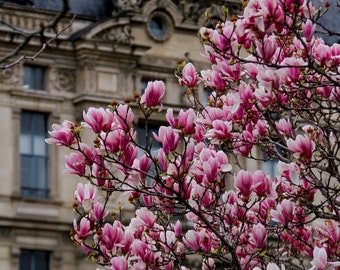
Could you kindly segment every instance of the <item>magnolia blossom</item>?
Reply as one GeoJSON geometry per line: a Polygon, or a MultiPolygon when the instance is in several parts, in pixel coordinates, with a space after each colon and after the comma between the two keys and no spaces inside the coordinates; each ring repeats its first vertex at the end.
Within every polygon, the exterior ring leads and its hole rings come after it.
{"type": "Polygon", "coordinates": [[[161,127],[152,135],[160,145],[156,151],[138,143],[135,126],[141,119],[146,125],[155,120],[161,120],[162,115],[155,116],[155,107],[161,106],[165,90],[165,83],[160,81],[149,82],[142,96],[136,95],[132,101],[103,108],[90,108],[83,113],[84,123],[80,125],[68,121],[52,126],[48,143],[68,148],[71,152],[65,158],[66,172],[78,175],[85,182],[77,185],[73,207],[79,217],[75,220],[71,234],[75,245],[80,245],[86,254],[99,263],[115,270],[140,269],[188,269],[183,264],[189,265],[191,257],[199,259],[203,270],[214,270],[220,263],[222,268],[267,270],[306,269],[309,259],[311,270],[339,268],[339,244],[340,240],[338,175],[339,159],[339,119],[340,44],[328,45],[320,38],[313,37],[318,16],[323,13],[314,7],[312,1],[298,0],[250,0],[245,3],[242,15],[232,17],[232,21],[219,22],[213,29],[203,28],[199,31],[206,58],[211,66],[199,73],[191,62],[185,65],[178,76],[179,82],[192,90],[193,108],[169,108],[161,127]],[[273,176],[260,168],[264,153],[271,153],[273,145],[281,148],[276,153],[278,173],[273,176]],[[208,104],[202,103],[196,90],[201,81],[209,92],[208,104]]]}
{"type": "Polygon", "coordinates": [[[88,109],[87,113],[83,112],[83,118],[85,122],[85,124],[89,126],[95,133],[99,133],[102,131],[106,132],[111,131],[114,120],[113,113],[108,109],[98,108],[94,108],[92,107],[88,109]]]}
{"type": "Polygon", "coordinates": [[[324,248],[315,247],[313,253],[313,258],[312,263],[311,261],[312,267],[308,270],[323,270],[327,269],[330,270],[334,270],[338,269],[339,266],[340,268],[340,261],[336,262],[330,262],[329,263],[326,249],[324,248]]]}
{"type": "Polygon", "coordinates": [[[195,88],[198,84],[200,81],[200,79],[196,70],[196,69],[192,63],[189,63],[185,65],[182,70],[182,76],[183,77],[179,78],[179,82],[182,86],[183,84],[190,88],[195,88]]]}
{"type": "Polygon", "coordinates": [[[162,97],[164,96],[165,92],[165,85],[163,81],[155,81],[151,82],[148,82],[144,93],[141,97],[141,101],[140,99],[141,104],[145,104],[146,107],[154,107],[162,105],[162,97]]]}
{"type": "Polygon", "coordinates": [[[295,140],[291,139],[287,139],[287,145],[289,149],[293,152],[294,157],[299,158],[306,159],[307,161],[311,159],[312,157],[313,152],[315,148],[315,143],[306,135],[302,135],[298,134],[295,140]]]}

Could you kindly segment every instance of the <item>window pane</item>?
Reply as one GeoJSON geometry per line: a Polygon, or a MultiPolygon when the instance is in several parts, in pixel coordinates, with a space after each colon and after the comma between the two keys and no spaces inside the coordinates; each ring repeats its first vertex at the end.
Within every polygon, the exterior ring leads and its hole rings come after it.
{"type": "Polygon", "coordinates": [[[19,264],[19,270],[49,270],[50,268],[49,269],[50,252],[46,251],[33,250],[21,249],[20,253],[19,264]]]}
{"type": "Polygon", "coordinates": [[[31,125],[32,131],[36,134],[46,134],[47,130],[46,123],[46,114],[40,113],[34,113],[32,116],[32,127],[31,125]]]}
{"type": "Polygon", "coordinates": [[[141,82],[140,91],[140,92],[142,96],[145,92],[145,90],[147,86],[148,80],[144,78],[143,78],[141,82]]]}
{"type": "Polygon", "coordinates": [[[27,250],[21,250],[20,254],[19,265],[19,269],[22,270],[32,270],[31,263],[31,252],[27,250]]]}
{"type": "Polygon", "coordinates": [[[23,83],[24,87],[29,89],[33,89],[33,77],[32,70],[31,66],[26,66],[25,64],[24,68],[23,73],[24,71],[23,83]]]}
{"type": "Polygon", "coordinates": [[[36,135],[34,136],[33,137],[33,155],[45,156],[46,154],[46,148],[47,146],[44,140],[45,138],[45,136],[40,136],[36,135]]]}
{"type": "Polygon", "coordinates": [[[31,140],[31,136],[26,134],[22,134],[20,135],[20,139],[19,146],[21,155],[22,154],[30,154],[32,153],[31,140]]]}
{"type": "Polygon", "coordinates": [[[23,197],[38,198],[47,198],[49,194],[48,179],[48,163],[47,146],[44,140],[46,136],[47,120],[47,115],[42,113],[30,112],[27,111],[22,113],[21,124],[22,130],[21,130],[19,146],[20,144],[21,162],[21,193],[23,197]]]}
{"type": "Polygon", "coordinates": [[[23,111],[25,112],[22,112],[21,117],[21,132],[24,133],[29,133],[31,130],[31,113],[27,112],[23,111]]]}
{"type": "Polygon", "coordinates": [[[48,191],[47,170],[47,159],[42,157],[38,158],[34,158],[34,163],[35,168],[34,171],[35,185],[36,189],[37,197],[45,198],[48,197],[48,191]]]}
{"type": "Polygon", "coordinates": [[[29,187],[31,184],[30,180],[31,178],[31,157],[29,156],[21,155],[21,161],[20,159],[21,165],[21,185],[25,187],[29,187]]]}
{"type": "Polygon", "coordinates": [[[25,65],[24,68],[23,84],[25,88],[37,90],[45,90],[45,82],[46,72],[46,68],[41,66],[27,65],[25,65]]]}

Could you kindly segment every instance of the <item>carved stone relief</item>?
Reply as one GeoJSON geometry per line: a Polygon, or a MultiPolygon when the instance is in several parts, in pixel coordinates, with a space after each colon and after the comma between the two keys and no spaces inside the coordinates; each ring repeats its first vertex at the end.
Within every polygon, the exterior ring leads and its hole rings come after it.
{"type": "Polygon", "coordinates": [[[112,13],[113,16],[117,16],[123,13],[125,13],[131,11],[136,11],[140,6],[140,4],[144,1],[142,0],[112,0],[114,3],[114,9],[112,13]]]}
{"type": "Polygon", "coordinates": [[[73,69],[57,68],[51,69],[50,80],[52,88],[53,89],[58,91],[75,92],[76,75],[76,71],[73,69]]]}
{"type": "Polygon", "coordinates": [[[20,72],[21,70],[19,65],[8,68],[0,71],[0,81],[1,83],[12,84],[16,84],[20,82],[21,80],[21,74],[20,72]]]}
{"type": "Polygon", "coordinates": [[[110,41],[114,43],[125,44],[130,44],[133,40],[133,38],[131,34],[131,26],[129,25],[119,25],[108,29],[106,29],[100,32],[93,37],[94,39],[105,40],[110,41]]]}

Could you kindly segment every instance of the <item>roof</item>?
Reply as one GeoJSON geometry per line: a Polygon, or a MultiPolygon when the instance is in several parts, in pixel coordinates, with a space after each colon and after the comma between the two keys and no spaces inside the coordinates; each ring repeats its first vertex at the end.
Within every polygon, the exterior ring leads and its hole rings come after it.
{"type": "MultiPolygon", "coordinates": [[[[70,11],[68,12],[73,14],[89,16],[97,18],[107,17],[111,17],[112,10],[115,4],[115,0],[69,0],[70,11]]],[[[2,0],[5,2],[14,4],[19,5],[24,5],[32,8],[36,8],[40,9],[57,11],[62,10],[63,4],[63,0],[2,0]]]]}

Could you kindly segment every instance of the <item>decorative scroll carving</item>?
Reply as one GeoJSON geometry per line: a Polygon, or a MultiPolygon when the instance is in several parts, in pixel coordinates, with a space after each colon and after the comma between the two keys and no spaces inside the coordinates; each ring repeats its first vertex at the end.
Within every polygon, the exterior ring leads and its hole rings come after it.
{"type": "Polygon", "coordinates": [[[13,67],[6,69],[1,70],[0,73],[0,83],[12,84],[16,84],[20,82],[21,80],[20,66],[13,66],[13,67]]]}
{"type": "Polygon", "coordinates": [[[56,68],[56,69],[51,70],[51,77],[50,75],[52,87],[53,89],[58,91],[75,92],[76,75],[76,71],[73,69],[56,68]]]}
{"type": "Polygon", "coordinates": [[[106,29],[100,32],[93,37],[94,39],[105,40],[110,41],[114,43],[125,44],[131,44],[133,37],[131,34],[131,26],[129,25],[119,25],[108,29],[106,29]]]}

